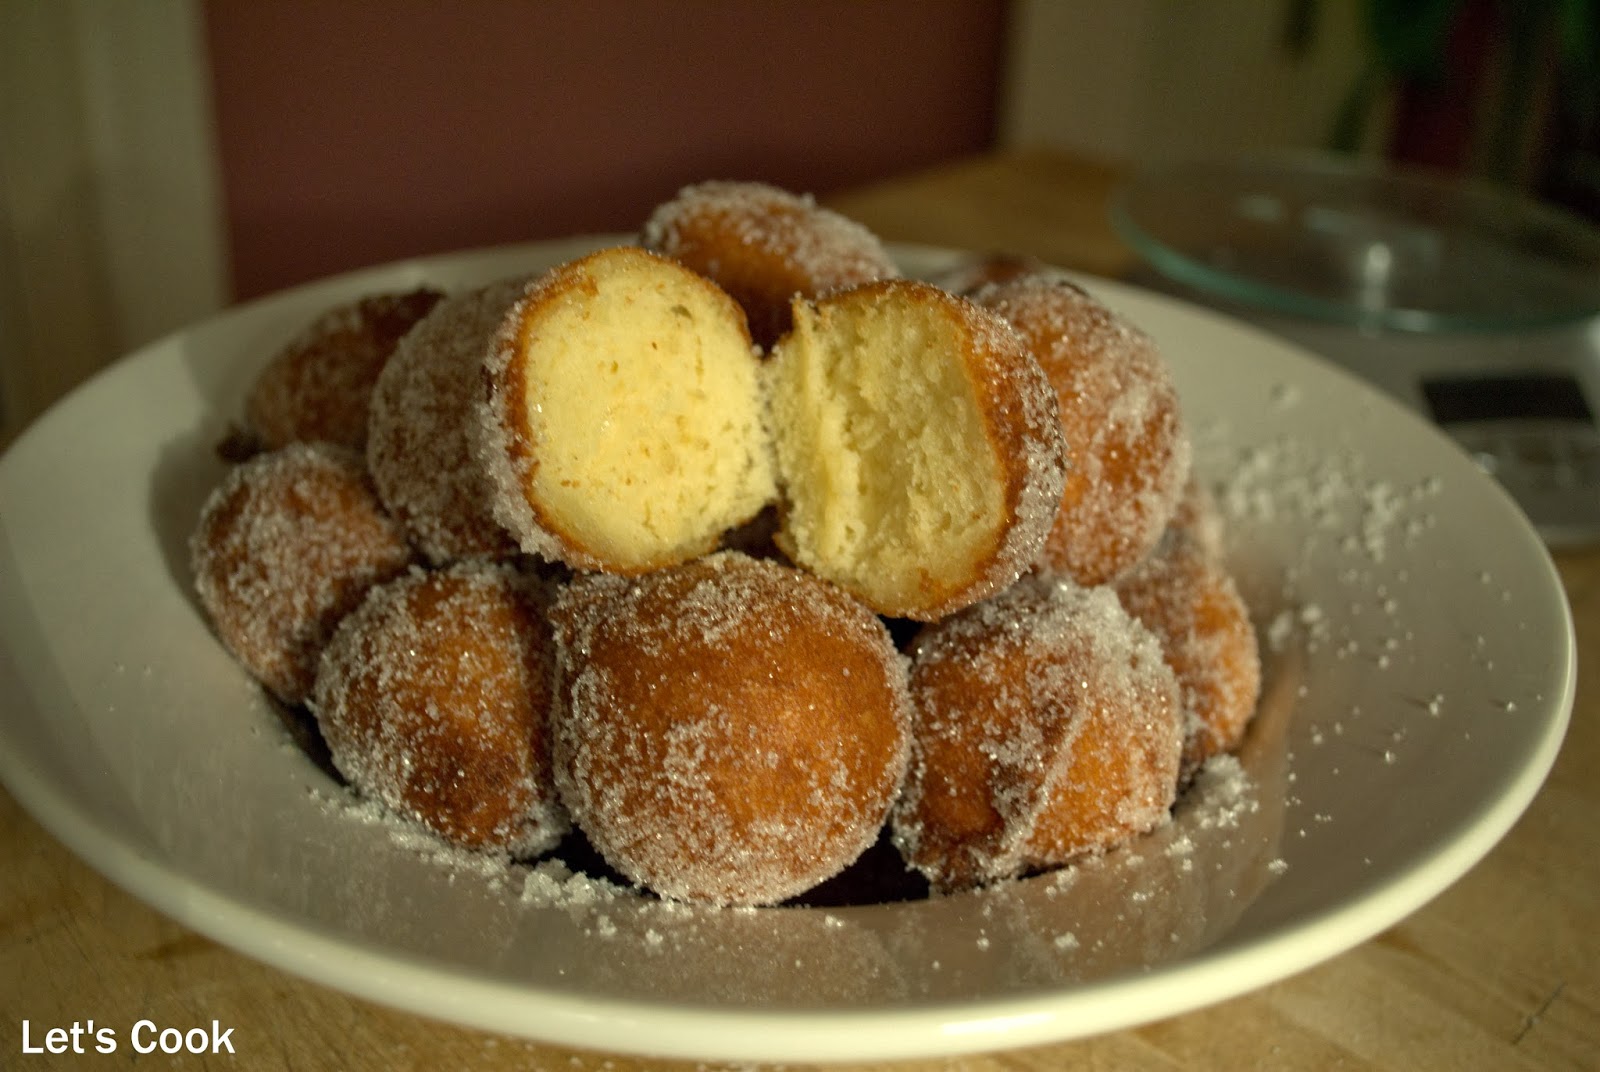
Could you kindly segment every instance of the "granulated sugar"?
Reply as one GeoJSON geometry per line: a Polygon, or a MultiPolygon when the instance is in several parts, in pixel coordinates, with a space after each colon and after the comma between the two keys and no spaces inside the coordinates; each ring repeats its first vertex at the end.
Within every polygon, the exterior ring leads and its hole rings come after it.
{"type": "MultiPolygon", "coordinates": [[[[561,861],[552,859],[539,862],[526,869],[519,897],[524,906],[598,908],[623,900],[634,899],[642,900],[643,896],[634,889],[572,871],[561,861]]],[[[609,934],[615,934],[615,925],[607,917],[601,916],[599,926],[609,934]]]]}
{"type": "MultiPolygon", "coordinates": [[[[938,991],[940,977],[959,981],[971,958],[1008,961],[1022,950],[1058,976],[1133,953],[1131,962],[1153,964],[1214,937],[1263,885],[1290,869],[1277,837],[1300,838],[1336,820],[1332,810],[1299,802],[1292,770],[1265,790],[1235,755],[1223,754],[1201,765],[1171,811],[1146,835],[1117,850],[1084,855],[1044,875],[1001,881],[974,896],[977,914],[960,955],[925,936],[927,980],[900,981],[912,990],[938,991]],[[1078,912],[1103,897],[1101,926],[1081,921],[1078,912]],[[1301,828],[1277,829],[1286,811],[1300,817],[1301,828]]],[[[1266,655],[1277,665],[1309,652],[1323,661],[1364,660],[1379,674],[1405,664],[1415,640],[1403,625],[1415,594],[1403,558],[1436,529],[1432,505],[1444,489],[1436,478],[1405,481],[1376,476],[1358,445],[1329,450],[1287,434],[1241,447],[1223,423],[1195,429],[1195,469],[1231,538],[1225,548],[1251,577],[1245,592],[1266,655]],[[1260,553],[1257,543],[1291,531],[1300,542],[1260,553]]],[[[843,944],[864,942],[857,916],[809,908],[719,908],[662,901],[625,882],[588,874],[558,857],[531,861],[455,848],[370,801],[342,792],[318,794],[323,806],[359,823],[382,825],[392,846],[452,873],[483,883],[519,912],[565,912],[585,937],[638,951],[660,964],[685,949],[717,946],[729,922],[783,912],[843,944]]],[[[1409,738],[1391,725],[1374,739],[1372,721],[1353,706],[1306,723],[1295,743],[1317,748],[1358,736],[1384,767],[1399,766],[1409,738]]],[[[1023,769],[1040,744],[1015,736],[981,742],[980,752],[993,764],[1023,769]]],[[[727,631],[726,609],[690,592],[686,622],[708,638],[727,631]]],[[[1270,412],[1287,424],[1307,402],[1298,387],[1270,391],[1270,412]]],[[[1435,719],[1449,706],[1445,694],[1409,698],[1417,713],[1435,719]]],[[[807,948],[783,952],[783,964],[799,972],[827,953],[807,948]]],[[[705,750],[704,742],[685,736],[674,754],[687,763],[705,750]]],[[[1095,633],[1102,643],[1129,635],[1102,628],[1095,633]]],[[[596,581],[625,593],[638,581],[596,581]]],[[[581,700],[584,690],[574,680],[571,695],[581,700]]],[[[884,937],[873,931],[862,950],[884,937]]],[[[1125,653],[1120,666],[1139,662],[1125,653]]]]}
{"type": "Polygon", "coordinates": [[[1235,524],[1271,525],[1288,516],[1308,522],[1313,531],[1336,534],[1344,551],[1362,553],[1371,563],[1383,563],[1392,552],[1414,543],[1437,522],[1426,506],[1443,489],[1440,480],[1430,476],[1404,488],[1387,480],[1364,477],[1365,458],[1354,450],[1326,454],[1321,444],[1313,445],[1287,435],[1268,443],[1242,448],[1231,461],[1223,458],[1213,469],[1224,474],[1213,489],[1218,505],[1235,524]]]}

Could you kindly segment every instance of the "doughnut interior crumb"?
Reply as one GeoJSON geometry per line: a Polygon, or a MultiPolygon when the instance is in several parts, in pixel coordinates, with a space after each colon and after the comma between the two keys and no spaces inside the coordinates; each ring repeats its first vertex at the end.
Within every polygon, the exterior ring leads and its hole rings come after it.
{"type": "Polygon", "coordinates": [[[726,294],[687,270],[639,249],[617,248],[576,261],[534,287],[513,315],[514,332],[500,420],[522,462],[511,477],[509,526],[523,538],[524,550],[550,554],[546,534],[557,536],[556,556],[579,565],[629,572],[655,568],[708,551],[724,531],[751,518],[775,496],[775,478],[757,373],[758,363],[741,314],[726,294]]]}
{"type": "Polygon", "coordinates": [[[782,538],[795,559],[863,594],[879,608],[935,603],[942,576],[967,577],[993,552],[1007,518],[1006,481],[988,435],[977,392],[959,355],[970,347],[970,328],[937,303],[884,300],[821,304],[795,303],[793,331],[780,342],[768,367],[776,446],[789,501],[782,538]]]}

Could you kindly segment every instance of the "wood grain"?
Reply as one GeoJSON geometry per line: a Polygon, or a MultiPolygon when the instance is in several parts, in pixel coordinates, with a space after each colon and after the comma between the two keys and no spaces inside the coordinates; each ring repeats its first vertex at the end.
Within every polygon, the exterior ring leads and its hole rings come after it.
{"type": "MultiPolygon", "coordinates": [[[[1361,947],[1276,985],[1187,1015],[1080,1042],[958,1059],[852,1066],[904,1072],[1008,1072],[1070,1068],[1167,1072],[1180,1069],[1363,1070],[1600,1070],[1600,833],[1600,698],[1581,678],[1569,736],[1546,786],[1503,842],[1466,876],[1425,908],[1361,947]]],[[[455,1068],[634,1072],[725,1067],[581,1053],[468,1030],[385,1009],[289,976],[225,949],[164,918],[109,884],[44,833],[10,798],[0,794],[0,841],[9,862],[0,879],[0,1067],[24,1069],[227,1067],[304,1072],[455,1068]],[[217,1020],[234,1027],[235,1058],[138,1058],[125,1044],[127,1028],[139,1018],[185,1027],[217,1020]],[[20,1024],[67,1026],[88,1017],[115,1028],[123,1042],[116,1054],[95,1058],[21,1056],[20,1024]]],[[[1114,274],[1127,264],[1101,214],[1114,172],[1045,153],[988,157],[849,195],[834,201],[891,240],[1014,250],[1076,268],[1114,274]]],[[[1600,653],[1600,552],[1561,554],[1556,561],[1572,605],[1581,663],[1600,653]]]]}

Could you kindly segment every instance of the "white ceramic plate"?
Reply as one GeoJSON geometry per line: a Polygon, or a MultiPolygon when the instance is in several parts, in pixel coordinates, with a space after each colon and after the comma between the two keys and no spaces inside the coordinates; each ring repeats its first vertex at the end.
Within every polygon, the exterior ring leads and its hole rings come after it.
{"type": "MultiPolygon", "coordinates": [[[[381,289],[487,281],[568,258],[589,241],[480,252],[368,270],[249,304],[137,352],[77,391],[27,431],[0,464],[0,777],[50,832],[114,881],[196,930],[282,968],[381,1002],[481,1027],[582,1047],[718,1059],[870,1059],[987,1050],[1086,1035],[1179,1013],[1269,983],[1353,946],[1427,902],[1487,852],[1529,803],[1558,751],[1572,699],[1575,661],[1568,608],[1543,546],[1506,496],[1433,428],[1361,384],[1268,336],[1166,299],[1099,281],[1089,284],[1163,344],[1194,427],[1201,467],[1231,523],[1229,556],[1264,636],[1268,696],[1243,760],[1253,788],[1223,780],[1196,793],[1164,832],[1093,865],[975,895],[892,905],[725,912],[668,906],[523,869],[477,866],[354,806],[295,743],[274,710],[214,641],[190,594],[185,544],[203,498],[224,472],[214,451],[261,362],[324,307],[381,289]]],[[[909,271],[935,271],[954,255],[903,248],[909,271]]]]}

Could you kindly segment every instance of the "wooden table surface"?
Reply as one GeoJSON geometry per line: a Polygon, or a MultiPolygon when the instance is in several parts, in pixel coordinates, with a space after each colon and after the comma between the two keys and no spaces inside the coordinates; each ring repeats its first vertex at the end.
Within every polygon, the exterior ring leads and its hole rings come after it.
{"type": "MultiPolygon", "coordinates": [[[[1320,966],[1254,993],[1186,1015],[1084,1041],[956,1059],[871,1065],[903,1072],[1086,1069],[1457,1070],[1600,1069],[1600,697],[1581,677],[1571,727],[1552,775],[1526,814],[1490,856],[1435,901],[1375,939],[1320,966]]],[[[282,973],[199,937],[115,888],[44,833],[5,793],[0,795],[0,1011],[0,1068],[227,1067],[306,1070],[487,1069],[614,1070],[723,1067],[583,1053],[477,1032],[382,1008],[282,973]],[[141,1018],[172,1025],[232,1025],[235,1058],[139,1057],[125,1043],[127,1028],[141,1018]],[[123,1043],[112,1056],[22,1056],[21,1023],[27,1018],[36,1032],[90,1018],[116,1028],[123,1043]]],[[[1105,222],[1104,202],[1117,177],[1109,170],[1040,152],[982,157],[833,198],[830,202],[891,240],[1030,253],[1060,265],[1111,276],[1128,270],[1132,260],[1105,222]]],[[[1573,608],[1581,662],[1600,652],[1600,551],[1556,557],[1573,608]]]]}

